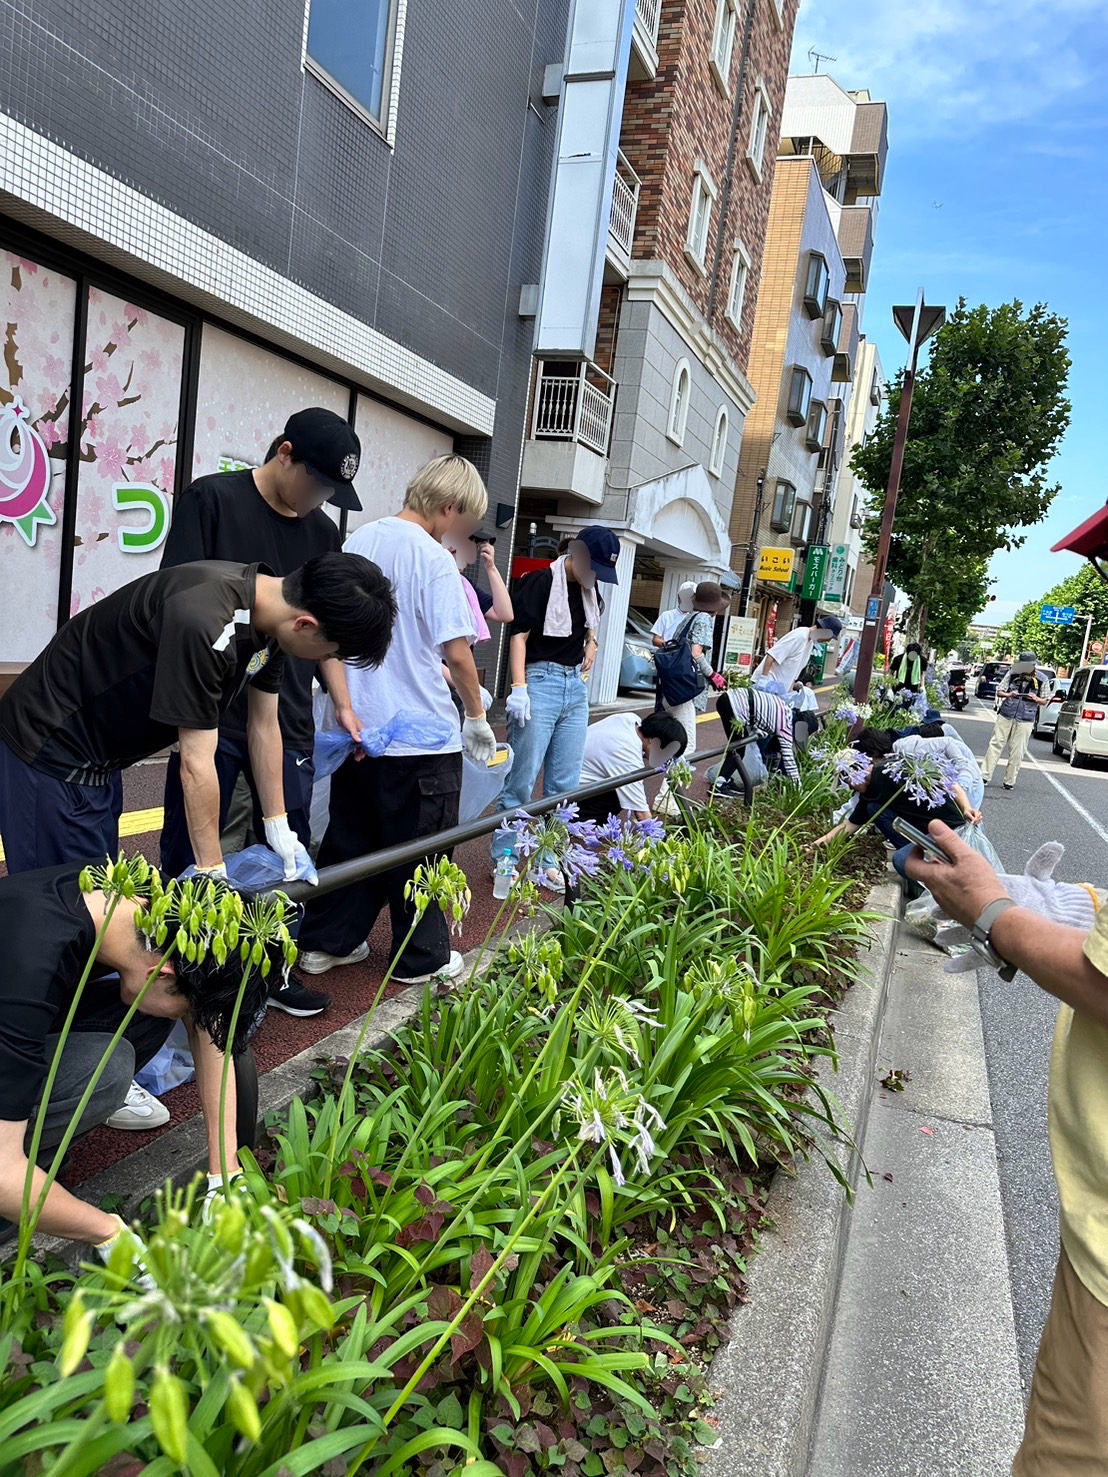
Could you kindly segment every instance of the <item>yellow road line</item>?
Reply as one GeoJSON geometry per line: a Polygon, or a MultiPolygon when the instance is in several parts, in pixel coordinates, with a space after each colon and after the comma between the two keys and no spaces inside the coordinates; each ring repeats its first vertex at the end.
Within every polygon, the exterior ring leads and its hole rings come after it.
{"type": "MultiPolygon", "coordinates": [[[[121,837],[139,835],[161,830],[163,823],[163,806],[125,813],[120,817],[119,833],[121,837]]],[[[0,844],[0,862],[5,860],[2,844],[0,844]]]]}

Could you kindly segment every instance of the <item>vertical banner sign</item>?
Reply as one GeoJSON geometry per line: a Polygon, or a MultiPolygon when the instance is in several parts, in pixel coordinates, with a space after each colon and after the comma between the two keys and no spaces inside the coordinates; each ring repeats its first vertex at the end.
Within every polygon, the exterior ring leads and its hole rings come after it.
{"type": "Polygon", "coordinates": [[[890,610],[885,622],[884,635],[884,652],[887,663],[889,660],[895,626],[895,612],[890,610]]]}
{"type": "Polygon", "coordinates": [[[775,638],[776,625],[778,616],[778,602],[774,601],[771,606],[766,625],[766,640],[767,648],[771,646],[775,638]]]}
{"type": "Polygon", "coordinates": [[[822,598],[825,604],[837,604],[842,602],[845,590],[848,565],[848,547],[844,543],[831,546],[822,598]]]}
{"type": "Polygon", "coordinates": [[[729,667],[738,667],[741,672],[750,673],[756,636],[757,622],[753,617],[744,617],[732,616],[726,644],[725,665],[729,667]]]}
{"type": "Polygon", "coordinates": [[[824,545],[814,545],[809,548],[805,569],[801,598],[805,600],[819,601],[822,597],[829,553],[829,547],[824,545]]]}

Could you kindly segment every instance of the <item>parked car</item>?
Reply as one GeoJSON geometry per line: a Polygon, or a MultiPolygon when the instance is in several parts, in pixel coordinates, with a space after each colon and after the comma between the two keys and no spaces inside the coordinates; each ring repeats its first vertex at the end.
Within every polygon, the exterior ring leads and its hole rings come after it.
{"type": "Polygon", "coordinates": [[[1071,682],[1070,678],[1056,678],[1050,704],[1047,708],[1040,708],[1032,730],[1032,736],[1040,738],[1050,737],[1055,731],[1060,707],[1069,693],[1071,682]]]}
{"type": "Polygon", "coordinates": [[[976,697],[984,699],[994,699],[998,684],[1008,673],[1011,664],[1003,662],[989,662],[984,664],[978,677],[975,689],[976,697]]]}
{"type": "Polygon", "coordinates": [[[624,648],[620,671],[619,686],[621,691],[636,693],[644,692],[653,695],[655,691],[655,672],[651,628],[653,623],[649,617],[632,607],[628,613],[624,648]]]}
{"type": "Polygon", "coordinates": [[[1070,680],[1068,693],[1058,708],[1054,735],[1052,739],[1052,752],[1057,755],[1067,755],[1072,767],[1082,767],[1099,759],[1108,759],[1108,666],[1080,668],[1070,680]]]}

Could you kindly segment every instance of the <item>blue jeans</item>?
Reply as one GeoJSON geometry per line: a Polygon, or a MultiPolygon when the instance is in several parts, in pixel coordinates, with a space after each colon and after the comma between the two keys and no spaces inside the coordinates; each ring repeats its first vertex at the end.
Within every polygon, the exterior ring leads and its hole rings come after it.
{"type": "Polygon", "coordinates": [[[567,667],[551,662],[536,662],[526,666],[526,678],[532,716],[523,727],[509,716],[506,735],[513,752],[513,769],[496,808],[502,812],[526,807],[531,801],[540,770],[543,774],[543,798],[568,792],[579,786],[584,744],[588,722],[588,696],[579,667],[567,667]]]}

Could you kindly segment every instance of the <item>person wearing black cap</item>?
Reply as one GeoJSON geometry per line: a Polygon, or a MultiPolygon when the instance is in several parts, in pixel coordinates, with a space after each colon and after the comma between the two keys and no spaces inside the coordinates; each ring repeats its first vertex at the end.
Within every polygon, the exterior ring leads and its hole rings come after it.
{"type": "MultiPolygon", "coordinates": [[[[352,484],[360,461],[360,440],[346,421],[326,408],[307,408],[292,415],[259,468],[198,477],[177,499],[161,562],[162,569],[203,560],[225,560],[237,563],[262,562],[276,575],[286,575],[317,555],[340,550],[341,538],[337,523],[322,510],[325,503],[355,512],[362,507],[352,484]]],[[[304,846],[309,845],[314,736],[312,684],[316,663],[288,659],[280,694],[279,717],[284,748],[284,784],[290,826],[304,846]]],[[[254,832],[260,837],[262,813],[247,751],[247,704],[245,692],[221,716],[216,759],[223,825],[239,775],[246,777],[253,798],[254,832]]],[[[195,860],[186,819],[178,753],[172,754],[167,768],[161,854],[164,870],[176,876],[195,860]]],[[[323,662],[318,669],[326,686],[345,698],[346,687],[340,662],[323,662]]],[[[336,703],[338,722],[355,734],[358,726],[347,699],[344,706],[336,703]]]]}
{"type": "MultiPolygon", "coordinates": [[[[595,661],[601,605],[596,587],[598,583],[615,584],[620,542],[608,528],[592,525],[581,530],[549,568],[529,574],[513,593],[515,616],[511,626],[510,659],[512,690],[507,700],[508,740],[513,752],[513,768],[497,806],[501,812],[527,806],[542,770],[544,796],[566,793],[579,785],[588,719],[587,678],[595,661]]],[[[492,845],[496,857],[505,843],[498,837],[492,845]]],[[[557,888],[558,878],[552,871],[543,877],[557,888]]]]}

